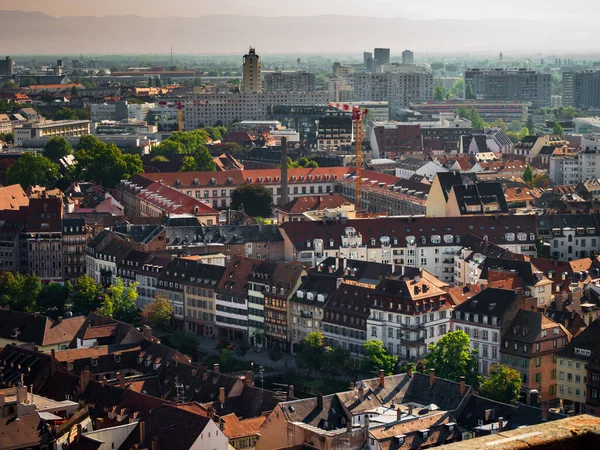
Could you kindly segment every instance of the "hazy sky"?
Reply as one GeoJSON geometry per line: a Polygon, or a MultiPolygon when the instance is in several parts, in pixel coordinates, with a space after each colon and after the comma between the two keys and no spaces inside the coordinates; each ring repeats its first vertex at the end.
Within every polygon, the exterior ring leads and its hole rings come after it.
{"type": "Polygon", "coordinates": [[[183,16],[185,17],[218,14],[258,15],[269,16],[309,16],[331,14],[384,17],[403,17],[413,19],[507,19],[531,19],[554,20],[578,18],[583,21],[590,21],[600,13],[600,3],[596,0],[573,0],[569,2],[562,0],[504,0],[500,2],[492,2],[484,0],[460,0],[456,1],[440,0],[170,0],[21,0],[17,2],[13,0],[0,0],[0,11],[7,10],[39,11],[56,17],[89,15],[98,16],[131,14],[146,17],[183,16]]]}

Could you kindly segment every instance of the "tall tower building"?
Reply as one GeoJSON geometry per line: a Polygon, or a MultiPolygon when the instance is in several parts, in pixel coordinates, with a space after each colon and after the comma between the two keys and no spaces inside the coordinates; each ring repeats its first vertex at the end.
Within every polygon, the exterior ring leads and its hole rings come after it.
{"type": "Polygon", "coordinates": [[[261,65],[260,56],[256,54],[255,49],[250,46],[248,54],[244,55],[243,62],[243,85],[242,87],[243,93],[258,93],[262,92],[262,88],[261,65]]]}
{"type": "Polygon", "coordinates": [[[374,50],[374,54],[373,59],[374,59],[377,66],[378,67],[384,64],[388,64],[390,61],[390,49],[388,48],[375,48],[374,50]]]}
{"type": "Polygon", "coordinates": [[[405,50],[402,54],[402,63],[405,64],[413,64],[414,62],[414,54],[413,52],[409,50],[405,50]]]}

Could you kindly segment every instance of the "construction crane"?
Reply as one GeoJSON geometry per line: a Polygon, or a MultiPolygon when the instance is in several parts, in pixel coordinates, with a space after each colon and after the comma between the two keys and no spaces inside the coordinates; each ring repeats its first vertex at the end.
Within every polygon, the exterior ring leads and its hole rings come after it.
{"type": "Polygon", "coordinates": [[[355,163],[356,170],[355,177],[355,203],[357,208],[362,208],[363,169],[363,149],[362,145],[363,141],[363,117],[368,113],[368,109],[363,109],[358,106],[351,107],[348,105],[344,104],[342,108],[345,111],[351,111],[351,116],[354,123],[355,143],[356,152],[355,163]]]}

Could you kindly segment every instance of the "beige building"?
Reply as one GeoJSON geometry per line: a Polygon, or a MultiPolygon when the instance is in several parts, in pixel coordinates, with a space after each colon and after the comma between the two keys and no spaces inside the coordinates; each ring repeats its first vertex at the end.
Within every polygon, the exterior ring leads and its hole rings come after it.
{"type": "Polygon", "coordinates": [[[255,49],[250,47],[248,54],[244,55],[243,62],[243,93],[248,94],[262,93],[262,86],[261,63],[260,56],[256,54],[255,49]]]}
{"type": "Polygon", "coordinates": [[[49,121],[42,123],[32,124],[28,123],[14,128],[15,138],[15,146],[21,146],[27,140],[59,136],[66,137],[77,137],[90,134],[90,121],[84,120],[63,120],[59,121],[49,121]]]}

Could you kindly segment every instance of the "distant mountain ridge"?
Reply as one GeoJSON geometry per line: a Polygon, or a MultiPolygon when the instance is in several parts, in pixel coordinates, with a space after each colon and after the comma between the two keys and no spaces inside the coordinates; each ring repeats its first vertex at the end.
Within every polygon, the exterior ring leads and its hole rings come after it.
{"type": "Polygon", "coordinates": [[[505,52],[562,52],[566,51],[597,52],[595,28],[571,22],[516,21],[486,20],[479,21],[457,20],[411,20],[400,18],[383,18],[346,16],[280,17],[227,16],[145,18],[136,16],[74,17],[56,18],[41,13],[16,11],[0,11],[0,47],[5,54],[114,54],[169,53],[171,45],[178,54],[241,54],[250,45],[255,46],[260,54],[353,53],[365,51],[375,47],[390,47],[393,55],[399,55],[406,47],[418,52],[505,52]]]}

